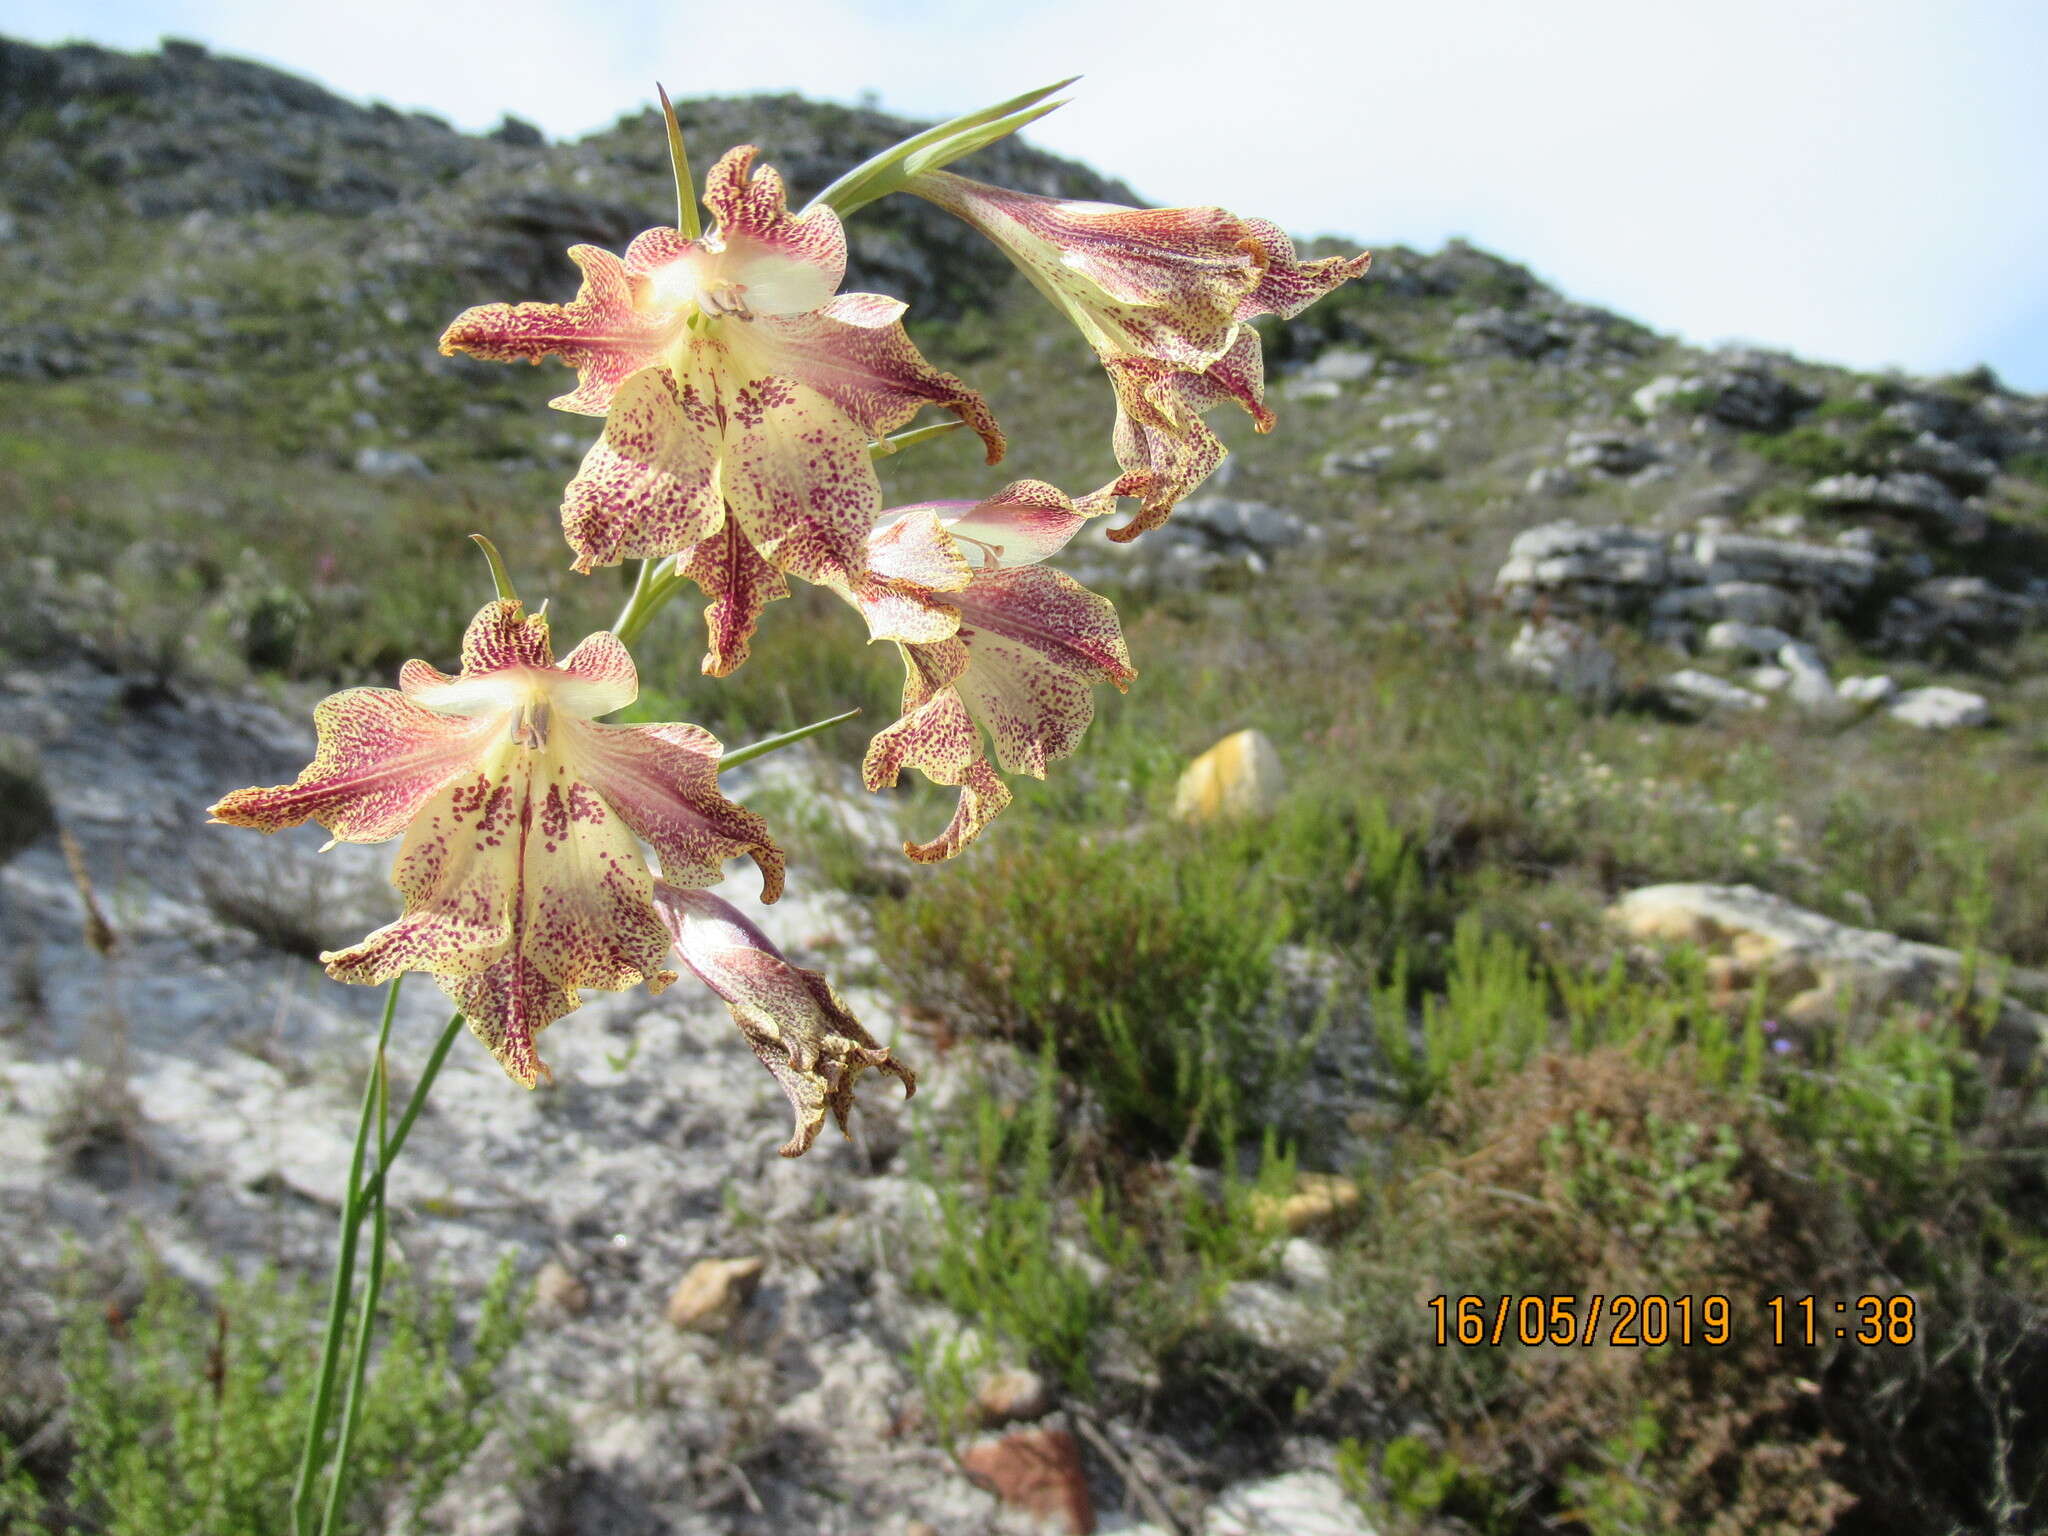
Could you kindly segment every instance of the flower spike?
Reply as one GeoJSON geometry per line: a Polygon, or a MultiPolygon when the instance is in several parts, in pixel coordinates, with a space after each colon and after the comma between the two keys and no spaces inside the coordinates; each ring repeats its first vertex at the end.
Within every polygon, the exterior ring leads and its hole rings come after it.
{"type": "Polygon", "coordinates": [[[908,186],[911,178],[923,172],[933,171],[1016,132],[1067,102],[1045,100],[1081,78],[1077,75],[1012,98],[997,105],[954,118],[896,144],[843,174],[814,198],[807,208],[830,207],[845,218],[862,206],[908,186]]]}

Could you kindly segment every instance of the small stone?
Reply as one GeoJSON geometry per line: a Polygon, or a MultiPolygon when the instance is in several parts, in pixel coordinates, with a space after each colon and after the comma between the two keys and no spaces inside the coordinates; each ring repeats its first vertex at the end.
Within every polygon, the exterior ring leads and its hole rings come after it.
{"type": "Polygon", "coordinates": [[[1281,392],[1286,400],[1298,402],[1321,402],[1342,398],[1343,386],[1334,380],[1297,377],[1284,381],[1281,392]]]}
{"type": "Polygon", "coordinates": [[[1912,690],[1900,695],[1887,711],[1891,718],[1923,730],[1945,730],[1977,727],[1987,723],[1990,716],[1988,702],[1980,695],[1951,687],[1931,686],[1912,690]]]}
{"type": "Polygon", "coordinates": [[[1807,642],[1790,641],[1781,647],[1777,655],[1778,664],[1789,674],[1786,692],[1795,704],[1811,713],[1825,714],[1837,711],[1840,702],[1831,676],[1817,649],[1807,642]]]}
{"type": "Polygon", "coordinates": [[[1327,1173],[1303,1172],[1297,1174],[1293,1191],[1283,1197],[1255,1193],[1250,1203],[1252,1217],[1263,1225],[1277,1226],[1294,1235],[1334,1221],[1356,1209],[1361,1197],[1357,1185],[1347,1178],[1327,1173]]]}
{"type": "Polygon", "coordinates": [[[1292,1236],[1282,1247],[1279,1262],[1281,1274],[1298,1290],[1321,1290],[1328,1287],[1333,1277],[1329,1251],[1307,1237],[1292,1236]]]}
{"type": "Polygon", "coordinates": [[[1247,729],[1228,736],[1190,763],[1177,784],[1173,815],[1175,819],[1203,823],[1260,816],[1270,813],[1279,802],[1285,782],[1278,755],[1270,740],[1257,729],[1247,729]]]}
{"type": "Polygon", "coordinates": [[[1352,348],[1337,347],[1326,350],[1314,359],[1298,376],[1303,378],[1341,383],[1355,383],[1364,381],[1374,372],[1378,361],[1375,354],[1352,348]]]}
{"type": "Polygon", "coordinates": [[[757,1256],[739,1259],[705,1259],[692,1266],[673,1291],[665,1308],[668,1321],[679,1329],[713,1333],[730,1321],[752,1294],[765,1267],[765,1258],[757,1256]]]}
{"type": "Polygon", "coordinates": [[[373,477],[385,478],[403,475],[426,476],[431,472],[420,456],[407,450],[370,446],[358,450],[353,461],[356,472],[373,477]]]}
{"type": "Polygon", "coordinates": [[[995,1495],[1002,1502],[1048,1521],[1056,1521],[1069,1536],[1093,1536],[1096,1520],[1076,1438],[1064,1428],[1021,1430],[971,1446],[961,1453],[958,1463],[969,1478],[995,1495]]]}
{"type": "Polygon", "coordinates": [[[1875,674],[1842,679],[1837,688],[1837,695],[1845,701],[1860,704],[1882,704],[1896,695],[1899,689],[1893,678],[1885,674],[1875,674]]]}
{"type": "Polygon", "coordinates": [[[1028,1369],[1009,1368],[992,1372],[982,1379],[976,1392],[976,1400],[983,1424],[992,1427],[1011,1422],[1031,1422],[1043,1417],[1053,1406],[1052,1392],[1043,1377],[1028,1369]]]}
{"type": "Polygon", "coordinates": [[[1792,674],[1784,668],[1772,663],[1751,668],[1745,675],[1745,680],[1750,687],[1763,692],[1772,693],[1783,691],[1792,681],[1792,674]]]}
{"type": "Polygon", "coordinates": [[[533,1294],[536,1305],[569,1316],[581,1315],[588,1308],[590,1297],[588,1286],[562,1263],[551,1259],[541,1265],[534,1278],[533,1294]]]}

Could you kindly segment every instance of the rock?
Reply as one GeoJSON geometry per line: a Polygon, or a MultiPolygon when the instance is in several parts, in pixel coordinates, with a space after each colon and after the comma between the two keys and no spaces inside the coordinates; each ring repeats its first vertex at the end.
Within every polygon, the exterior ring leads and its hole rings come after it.
{"type": "Polygon", "coordinates": [[[1301,1172],[1296,1175],[1294,1187],[1287,1195],[1278,1197],[1261,1192],[1251,1196],[1249,1208],[1254,1220],[1295,1235],[1340,1221],[1358,1208],[1361,1197],[1359,1189],[1353,1181],[1338,1175],[1313,1172],[1301,1172]]]}
{"type": "Polygon", "coordinates": [[[1236,1280],[1227,1285],[1220,1299],[1218,1320],[1222,1327],[1275,1355],[1296,1358],[1316,1352],[1320,1331],[1317,1310],[1289,1291],[1266,1280],[1236,1280]]]}
{"type": "Polygon", "coordinates": [[[1900,469],[1932,475],[1960,494],[1969,495],[1983,491],[1997,474],[1998,466],[1993,460],[1975,453],[1930,431],[1923,431],[1910,443],[1892,452],[1891,463],[1900,469]]]}
{"type": "Polygon", "coordinates": [[[1760,694],[1695,669],[1683,669],[1666,677],[1661,684],[1662,690],[1674,703],[1718,709],[1740,709],[1755,710],[1765,708],[1768,701],[1760,694]]]}
{"type": "Polygon", "coordinates": [[[1837,696],[1847,702],[1858,704],[1881,704],[1891,699],[1898,691],[1897,684],[1888,674],[1875,674],[1842,679],[1837,686],[1837,696]]]}
{"type": "Polygon", "coordinates": [[[1580,608],[1605,609],[1645,603],[1668,576],[1666,540],[1656,532],[1619,526],[1587,527],[1568,520],[1531,527],[1516,536],[1494,582],[1512,608],[1526,610],[1540,593],[1580,608]]]}
{"type": "Polygon", "coordinates": [[[1982,508],[1959,498],[1944,483],[1928,474],[1912,472],[1895,472],[1882,475],[1845,474],[1826,477],[1810,486],[1807,494],[1814,502],[1839,510],[1888,513],[1908,519],[1935,533],[1964,542],[1983,537],[1987,522],[1982,508]]]}
{"type": "Polygon", "coordinates": [[[1372,375],[1378,360],[1375,354],[1354,348],[1334,347],[1321,352],[1297,377],[1333,382],[1341,384],[1362,382],[1372,375]]]}
{"type": "Polygon", "coordinates": [[[1199,535],[1220,553],[1255,551],[1263,554],[1297,546],[1310,536],[1307,526],[1297,515],[1270,504],[1213,497],[1201,497],[1180,503],[1170,527],[1181,529],[1181,536],[1199,535]]]}
{"type": "Polygon", "coordinates": [[[1834,607],[1871,584],[1877,573],[1877,559],[1867,551],[1782,539],[1714,532],[1702,534],[1691,542],[1689,553],[1711,585],[1729,580],[1763,583],[1812,593],[1823,606],[1834,607]]]}
{"type": "Polygon", "coordinates": [[[958,1460],[963,1472],[1006,1504],[1055,1523],[1070,1536],[1089,1536],[1095,1529],[1095,1515],[1075,1435],[1063,1428],[1021,1430],[973,1445],[963,1451],[958,1460]]]}
{"type": "Polygon", "coordinates": [[[750,1298],[765,1267],[765,1258],[755,1256],[738,1259],[702,1259],[683,1276],[669,1298],[664,1312],[670,1324],[679,1329],[714,1333],[724,1326],[750,1298]]]}
{"type": "Polygon", "coordinates": [[[1528,361],[1570,346],[1574,336],[1569,329],[1533,314],[1491,308],[1458,315],[1452,322],[1452,348],[1470,356],[1499,351],[1528,361]]]}
{"type": "Polygon", "coordinates": [[[353,466],[357,473],[382,478],[404,475],[426,476],[431,472],[421,456],[407,450],[375,446],[365,446],[357,451],[353,460],[353,466]]]}
{"type": "Polygon", "coordinates": [[[1580,477],[1570,469],[1554,465],[1545,465],[1532,470],[1525,483],[1525,494],[1537,497],[1562,497],[1576,494],[1584,487],[1580,477]]]}
{"type": "Polygon", "coordinates": [[[1946,686],[1931,686],[1911,690],[1900,695],[1885,711],[1891,718],[1923,730],[1946,730],[1976,727],[1986,724],[1991,716],[1988,703],[1981,695],[1946,686]]]}
{"type": "Polygon", "coordinates": [[[1792,674],[1784,668],[1773,664],[1768,664],[1751,668],[1744,676],[1749,686],[1762,692],[1773,693],[1782,691],[1792,682],[1792,674]]]}
{"type": "Polygon", "coordinates": [[[1688,618],[1698,620],[1730,620],[1748,625],[1776,627],[1792,619],[1796,606],[1790,595],[1780,588],[1752,581],[1725,581],[1709,585],[1674,587],[1660,594],[1651,607],[1652,618],[1688,618]]]}
{"type": "Polygon", "coordinates": [[[541,1265],[535,1276],[533,1287],[533,1298],[537,1306],[567,1316],[578,1316],[588,1309],[590,1298],[589,1287],[561,1262],[551,1259],[541,1265]]]}
{"type": "Polygon", "coordinates": [[[1305,377],[1296,377],[1283,381],[1280,391],[1284,399],[1296,402],[1323,402],[1343,398],[1343,386],[1335,380],[1305,377]]]}
{"type": "Polygon", "coordinates": [[[1177,785],[1173,815],[1176,819],[1201,823],[1262,816],[1275,809],[1284,790],[1284,775],[1276,750],[1263,732],[1249,728],[1227,737],[1195,759],[1183,773],[1177,785]]]}
{"type": "Polygon", "coordinates": [[[1880,623],[1880,638],[1894,649],[1918,653],[1940,645],[1963,651],[1977,644],[2008,642],[2048,617],[2048,602],[2033,593],[1998,588],[1979,576],[1951,576],[1924,578],[1889,604],[1880,623]]]}
{"type": "Polygon", "coordinates": [[[1333,451],[1322,460],[1322,473],[1326,476],[1351,475],[1374,475],[1381,472],[1399,456],[1399,449],[1389,445],[1380,445],[1357,450],[1333,451]]]}
{"type": "Polygon", "coordinates": [[[19,736],[0,735],[0,866],[56,831],[56,816],[38,753],[31,742],[19,736]]]}
{"type": "Polygon", "coordinates": [[[1585,629],[1567,619],[1547,618],[1525,622],[1505,653],[1510,668],[1574,696],[1598,701],[1611,696],[1616,688],[1617,664],[1614,655],[1585,629]]]}
{"type": "MultiPolygon", "coordinates": [[[[1892,934],[1843,924],[1752,886],[1678,883],[1641,888],[1625,895],[1606,910],[1609,922],[1632,937],[1666,943],[1686,943],[1708,955],[1708,976],[1722,1005],[1745,1007],[1757,982],[1762,979],[1768,1006],[1782,1019],[1803,1025],[1831,1018],[1874,1020],[1895,1004],[1931,1005],[1946,1001],[1970,974],[1980,996],[1988,996],[2001,967],[1990,963],[1966,968],[1965,957],[1956,950],[1906,940],[1892,934]]],[[[2040,1046],[2048,1019],[2006,997],[1987,1045],[2016,1066],[2031,1062],[2040,1046]]]]}
{"type": "Polygon", "coordinates": [[[1838,710],[1840,703],[1833,680],[1817,649],[1807,642],[1789,641],[1777,652],[1777,663],[1789,674],[1785,693],[1801,709],[1814,714],[1829,714],[1838,710]]]}
{"type": "Polygon", "coordinates": [[[992,1427],[1012,1422],[1030,1422],[1043,1417],[1053,1407],[1053,1395],[1049,1384],[1038,1373],[1022,1368],[1008,1368],[989,1373],[979,1383],[976,1393],[976,1404],[983,1424],[992,1427]]]}
{"type": "Polygon", "coordinates": [[[1709,627],[1704,638],[1705,648],[1710,651],[1729,652],[1754,656],[1775,656],[1780,648],[1790,642],[1791,636],[1772,626],[1745,623],[1737,620],[1722,620],[1709,627]]]}
{"type": "Polygon", "coordinates": [[[1749,431],[1776,432],[1785,429],[1799,413],[1818,403],[1818,396],[1772,373],[1766,363],[1758,359],[1743,359],[1728,367],[1716,370],[1699,381],[1698,392],[1705,396],[1705,414],[1727,426],[1749,431]]]}
{"type": "Polygon", "coordinates": [[[1282,1247],[1280,1257],[1280,1271],[1292,1286],[1300,1290],[1315,1291],[1326,1289],[1334,1277],[1328,1249],[1306,1237],[1293,1236],[1282,1247]]]}
{"type": "Polygon", "coordinates": [[[1654,444],[1628,433],[1605,429],[1572,431],[1567,438],[1566,466],[1573,469],[1590,470],[1607,476],[1622,477],[1631,475],[1658,459],[1654,444]]]}
{"type": "Polygon", "coordinates": [[[1334,1476],[1321,1471],[1300,1471],[1226,1490],[1206,1511],[1200,1536],[1377,1536],[1374,1530],[1334,1476]]]}
{"type": "Polygon", "coordinates": [[[1635,390],[1630,397],[1633,405],[1645,418],[1654,417],[1671,405],[1676,397],[1698,387],[1700,381],[1686,379],[1676,375],[1661,375],[1635,390]]]}

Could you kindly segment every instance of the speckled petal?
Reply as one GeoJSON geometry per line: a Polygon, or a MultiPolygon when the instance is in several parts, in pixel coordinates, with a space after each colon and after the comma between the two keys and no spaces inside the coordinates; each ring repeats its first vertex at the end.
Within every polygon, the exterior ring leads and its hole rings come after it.
{"type": "Polygon", "coordinates": [[[461,661],[463,678],[516,666],[551,668],[554,664],[549,624],[541,612],[522,616],[522,604],[515,598],[485,604],[467,626],[462,644],[461,661]]]}
{"type": "Polygon", "coordinates": [[[737,1026],[790,1101],[794,1122],[791,1139],[779,1149],[784,1157],[800,1156],[812,1146],[829,1111],[845,1132],[858,1078],[871,1067],[898,1078],[907,1097],[915,1092],[916,1078],[867,1032],[821,974],[791,964],[753,922],[731,904],[700,890],[682,890],[658,881],[654,889],[655,907],[673,937],[676,955],[728,1005],[737,1026]]]}
{"type": "Polygon", "coordinates": [[[550,679],[550,699],[559,707],[586,721],[629,706],[638,696],[637,669],[623,643],[609,631],[599,631],[583,639],[557,666],[559,677],[550,679]]]}
{"type": "Polygon", "coordinates": [[[958,543],[941,527],[937,504],[901,509],[871,531],[868,542],[868,569],[861,580],[836,588],[863,614],[871,639],[930,644],[950,637],[959,627],[959,614],[941,595],[966,588],[973,572],[958,543]]]}
{"type": "Polygon", "coordinates": [[[515,1080],[530,1086],[548,1071],[537,1055],[533,1038],[550,1023],[579,1005],[578,988],[620,989],[644,980],[657,987],[673,978],[662,966],[668,939],[649,902],[650,881],[632,831],[593,787],[575,779],[561,754],[515,750],[499,759],[501,772],[476,772],[440,792],[409,828],[392,877],[405,902],[404,915],[351,948],[321,957],[336,980],[376,984],[413,969],[430,971],[468,1015],[471,1027],[515,1080]]]}
{"type": "Polygon", "coordinates": [[[550,402],[555,409],[604,416],[619,385],[637,371],[655,362],[676,327],[675,313],[638,304],[634,276],[617,256],[596,247],[578,244],[568,252],[582,270],[583,280],[577,297],[567,306],[543,303],[489,304],[465,310],[445,331],[439,345],[444,356],[464,352],[484,360],[538,362],[551,355],[579,371],[577,389],[550,402]]]}
{"type": "Polygon", "coordinates": [[[746,253],[749,245],[816,269],[826,279],[826,292],[835,291],[845,276],[846,239],[837,213],[828,207],[816,207],[799,217],[788,213],[784,185],[778,172],[766,166],[753,173],[754,146],[738,146],[723,154],[706,175],[703,203],[717,221],[717,236],[727,249],[746,253]]]}
{"type": "Polygon", "coordinates": [[[985,572],[953,599],[963,615],[959,638],[969,653],[969,664],[953,685],[976,722],[987,731],[1002,769],[1044,778],[1048,762],[1071,755],[1093,717],[1092,686],[1105,681],[1124,691],[1135,675],[1113,605],[1063,573],[1043,566],[985,572]]]}
{"type": "Polygon", "coordinates": [[[932,644],[900,646],[907,667],[902,718],[873,737],[863,763],[863,783],[872,791],[896,784],[903,768],[915,768],[934,783],[962,789],[953,820],[939,836],[925,843],[905,842],[904,853],[917,862],[937,862],[954,856],[1010,802],[1010,792],[985,756],[980,733],[953,683],[968,669],[968,647],[956,638],[932,644]]]}
{"type": "Polygon", "coordinates": [[[1241,321],[1267,314],[1290,318],[1343,283],[1363,276],[1371,264],[1371,252],[1351,257],[1330,257],[1306,263],[1299,262],[1291,239],[1275,223],[1255,218],[1244,221],[1251,236],[1265,251],[1265,264],[1258,285],[1240,304],[1235,317],[1241,321]]]}
{"type": "Polygon", "coordinates": [[[720,413],[715,343],[695,343],[698,366],[681,382],[665,368],[647,369],[620,388],[599,440],[588,452],[565,493],[561,512],[565,535],[577,555],[575,569],[582,572],[630,558],[654,558],[689,547],[714,533],[725,514],[719,487],[720,413]]]}
{"type": "Polygon", "coordinates": [[[763,874],[763,901],[776,901],[783,885],[783,858],[761,817],[724,797],[717,789],[720,743],[700,727],[684,724],[619,726],[570,721],[557,728],[566,732],[565,751],[577,777],[597,790],[632,830],[653,847],[661,861],[661,878],[674,885],[703,886],[722,880],[726,859],[751,856],[763,874]]]}
{"type": "Polygon", "coordinates": [[[925,503],[884,511],[869,543],[876,548],[886,532],[902,519],[928,509],[944,529],[963,545],[966,558],[976,567],[1010,567],[1037,563],[1060,551],[1093,515],[1101,515],[1102,507],[1084,509],[1059,489],[1040,481],[1020,479],[981,502],[955,501],[925,503]]]}
{"type": "Polygon", "coordinates": [[[1143,355],[1193,368],[1205,366],[1227,347],[1238,307],[1260,282],[1264,251],[1243,220],[1218,208],[1140,209],[1039,196],[996,188],[942,171],[913,177],[908,188],[961,217],[997,244],[1053,304],[1068,313],[1099,353],[1143,355]]]}
{"type": "Polygon", "coordinates": [[[715,532],[678,556],[678,570],[697,584],[707,599],[704,613],[709,647],[701,663],[701,671],[710,676],[727,676],[747,659],[759,615],[768,603],[790,596],[788,580],[759,554],[734,519],[728,517],[715,532]]]}
{"type": "Polygon", "coordinates": [[[1126,542],[1166,520],[1173,508],[1212,473],[1226,454],[1222,443],[1201,419],[1205,412],[1228,399],[1242,405],[1253,417],[1256,430],[1269,431],[1275,419],[1263,403],[1263,363],[1256,331],[1241,325],[1238,339],[1221,359],[1199,374],[1136,358],[1104,360],[1119,403],[1113,446],[1123,472],[1103,493],[1139,498],[1141,509],[1131,522],[1107,532],[1112,541],[1126,542]]]}
{"type": "Polygon", "coordinates": [[[866,539],[881,500],[865,433],[816,390],[784,378],[767,378],[741,387],[728,397],[722,479],[727,508],[760,555],[777,568],[815,582],[857,582],[865,568],[866,539]]]}
{"type": "Polygon", "coordinates": [[[313,760],[291,785],[235,791],[210,808],[213,821],[273,832],[314,819],[338,840],[373,844],[398,835],[443,786],[472,767],[491,729],[491,722],[437,715],[391,689],[357,688],[329,696],[314,709],[318,745],[313,760]]]}
{"type": "Polygon", "coordinates": [[[872,294],[845,294],[808,313],[723,325],[720,338],[730,346],[735,361],[752,378],[789,378],[821,393],[875,440],[904,425],[928,404],[950,411],[967,423],[983,440],[986,461],[992,465],[1004,457],[1005,439],[982,397],[956,377],[933,368],[918,351],[899,321],[906,308],[901,301],[872,294]]]}

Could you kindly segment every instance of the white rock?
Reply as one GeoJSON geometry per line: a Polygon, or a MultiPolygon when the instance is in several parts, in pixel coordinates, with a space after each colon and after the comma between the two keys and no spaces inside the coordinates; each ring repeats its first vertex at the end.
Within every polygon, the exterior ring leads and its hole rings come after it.
{"type": "Polygon", "coordinates": [[[1662,375],[1637,389],[1631,394],[1631,400],[1636,409],[1646,417],[1652,417],[1664,410],[1674,397],[1697,385],[1699,381],[1686,379],[1675,375],[1662,375]]]}
{"type": "Polygon", "coordinates": [[[1900,695],[1887,711],[1892,718],[1920,729],[1945,730],[1981,726],[1988,722],[1990,713],[1987,701],[1980,695],[1963,690],[1941,686],[1930,686],[1912,690],[1900,695]]]}
{"type": "Polygon", "coordinates": [[[1295,377],[1282,383],[1281,392],[1285,399],[1298,402],[1322,402],[1342,398],[1343,386],[1334,380],[1303,377],[1295,377]]]}
{"type": "Polygon", "coordinates": [[[1810,712],[1825,714],[1837,710],[1841,704],[1832,678],[1816,647],[1804,641],[1788,641],[1777,653],[1778,663],[1789,675],[1786,693],[1798,706],[1810,712]]]}
{"type": "Polygon", "coordinates": [[[1202,1536],[1377,1536],[1335,1477],[1320,1471],[1303,1471],[1229,1489],[1208,1508],[1201,1528],[1202,1536]]]}
{"type": "Polygon", "coordinates": [[[1375,369],[1378,360],[1375,354],[1357,349],[1340,347],[1326,350],[1312,361],[1298,376],[1307,379],[1346,383],[1355,383],[1367,379],[1375,369]]]}
{"type": "Polygon", "coordinates": [[[1873,674],[1842,679],[1837,686],[1837,695],[1847,702],[1870,704],[1882,704],[1898,693],[1897,683],[1887,674],[1873,674]]]}
{"type": "Polygon", "coordinates": [[[1759,710],[1766,707],[1767,701],[1763,695],[1696,669],[1683,669],[1664,678],[1661,688],[1676,702],[1716,708],[1759,710]]]}
{"type": "Polygon", "coordinates": [[[1744,653],[1754,656],[1775,656],[1780,649],[1791,641],[1791,636],[1774,626],[1751,624],[1735,620],[1724,620],[1711,625],[1704,635],[1704,645],[1709,651],[1744,653]]]}
{"type": "Polygon", "coordinates": [[[1784,690],[1792,680],[1792,674],[1782,667],[1772,664],[1754,667],[1745,674],[1746,682],[1753,688],[1770,694],[1784,690]]]}
{"type": "Polygon", "coordinates": [[[356,472],[375,477],[391,477],[401,475],[425,476],[431,472],[419,455],[407,450],[372,446],[366,446],[357,451],[353,462],[356,472]]]}
{"type": "Polygon", "coordinates": [[[1610,696],[1616,686],[1617,664],[1613,654],[1581,626],[1565,620],[1552,618],[1524,623],[1507,651],[1507,663],[1517,671],[1574,696],[1597,699],[1610,696]]]}

